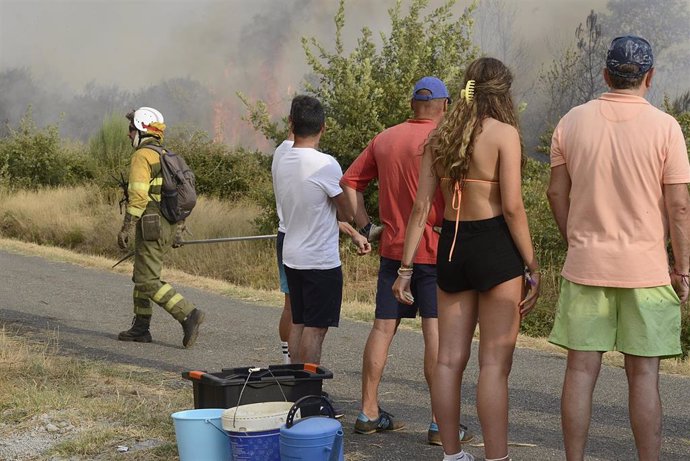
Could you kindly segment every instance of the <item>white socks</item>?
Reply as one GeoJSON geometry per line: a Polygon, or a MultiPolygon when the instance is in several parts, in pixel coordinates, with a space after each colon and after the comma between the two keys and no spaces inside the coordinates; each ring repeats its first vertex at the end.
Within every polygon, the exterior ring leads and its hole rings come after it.
{"type": "Polygon", "coordinates": [[[491,459],[485,459],[485,461],[511,461],[511,460],[508,455],[505,456],[501,458],[491,459]]]}
{"type": "Polygon", "coordinates": [[[461,450],[460,452],[455,454],[449,455],[444,452],[444,456],[443,461],[474,461],[474,457],[470,454],[463,451],[465,450],[461,450]]]}
{"type": "Polygon", "coordinates": [[[283,357],[283,363],[286,364],[290,364],[291,360],[288,348],[288,342],[282,341],[281,342],[281,349],[283,357]]]}

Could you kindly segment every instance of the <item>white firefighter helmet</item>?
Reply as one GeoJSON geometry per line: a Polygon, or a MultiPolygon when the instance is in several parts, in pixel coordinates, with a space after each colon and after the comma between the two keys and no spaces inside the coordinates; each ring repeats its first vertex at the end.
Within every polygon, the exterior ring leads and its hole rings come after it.
{"type": "Polygon", "coordinates": [[[162,114],[157,110],[153,108],[149,107],[142,107],[135,110],[132,119],[132,123],[136,129],[144,133],[148,131],[147,128],[149,125],[155,122],[164,123],[164,119],[162,114]]]}

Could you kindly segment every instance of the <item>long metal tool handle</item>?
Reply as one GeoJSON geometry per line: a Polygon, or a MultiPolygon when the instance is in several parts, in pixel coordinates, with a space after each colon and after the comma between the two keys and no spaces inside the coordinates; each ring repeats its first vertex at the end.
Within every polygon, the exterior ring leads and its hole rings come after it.
{"type": "Polygon", "coordinates": [[[114,264],[111,268],[113,268],[115,267],[126,260],[135,255],[135,251],[130,251],[123,257],[114,264]]]}
{"type": "Polygon", "coordinates": [[[275,233],[271,235],[264,235],[252,236],[236,237],[218,238],[198,240],[188,240],[179,242],[181,245],[196,244],[218,243],[238,241],[256,240],[265,239],[270,239],[278,237],[275,233]]]}

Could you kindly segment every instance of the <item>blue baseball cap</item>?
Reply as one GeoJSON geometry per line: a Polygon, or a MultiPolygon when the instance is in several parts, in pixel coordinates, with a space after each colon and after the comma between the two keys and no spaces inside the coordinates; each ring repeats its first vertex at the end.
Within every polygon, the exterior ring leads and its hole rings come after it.
{"type": "Polygon", "coordinates": [[[645,39],[641,37],[632,35],[627,35],[614,38],[611,43],[607,53],[606,65],[609,72],[620,77],[630,77],[634,78],[642,76],[652,68],[654,63],[652,48],[649,42],[645,39]],[[621,70],[621,66],[632,64],[639,66],[639,72],[626,72],[621,70]]]}
{"type": "Polygon", "coordinates": [[[434,99],[444,99],[442,98],[450,99],[446,86],[441,80],[435,77],[427,76],[417,81],[415,85],[412,97],[413,100],[428,101],[434,99]],[[427,90],[430,94],[419,94],[417,93],[422,90],[427,90]]]}

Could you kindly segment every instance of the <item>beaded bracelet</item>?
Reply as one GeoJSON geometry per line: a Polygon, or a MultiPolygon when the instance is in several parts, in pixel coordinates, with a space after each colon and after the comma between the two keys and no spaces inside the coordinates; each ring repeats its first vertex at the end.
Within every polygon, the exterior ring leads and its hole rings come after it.
{"type": "Polygon", "coordinates": [[[407,279],[411,279],[413,271],[413,267],[406,267],[400,266],[402,267],[398,268],[397,273],[400,278],[407,279]]]}

